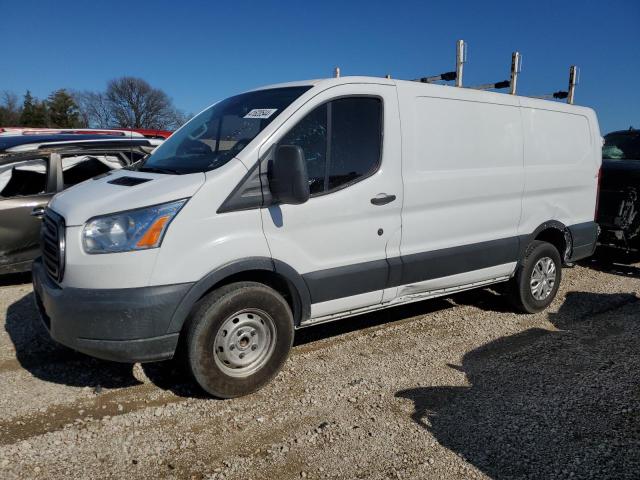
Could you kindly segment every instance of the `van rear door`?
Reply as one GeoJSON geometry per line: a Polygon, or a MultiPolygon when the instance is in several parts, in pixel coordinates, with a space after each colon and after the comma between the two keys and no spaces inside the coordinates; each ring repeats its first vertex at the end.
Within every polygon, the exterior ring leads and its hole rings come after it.
{"type": "Polygon", "coordinates": [[[315,318],[380,303],[388,281],[388,256],[399,257],[400,213],[402,202],[402,185],[400,169],[401,144],[399,118],[395,85],[391,84],[344,84],[327,89],[314,97],[288,120],[276,134],[274,141],[263,146],[261,156],[276,143],[280,145],[297,145],[303,148],[308,168],[311,196],[306,203],[298,205],[276,205],[262,211],[263,227],[273,258],[287,263],[303,276],[311,295],[311,317],[315,318]]]}

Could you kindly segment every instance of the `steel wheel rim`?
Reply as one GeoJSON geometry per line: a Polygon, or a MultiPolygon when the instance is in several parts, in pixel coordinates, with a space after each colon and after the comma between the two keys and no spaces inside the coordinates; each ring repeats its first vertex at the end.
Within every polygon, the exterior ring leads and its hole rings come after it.
{"type": "Polygon", "coordinates": [[[547,299],[553,290],[556,282],[557,275],[557,271],[555,263],[550,257],[543,257],[536,262],[531,275],[530,284],[531,293],[534,298],[539,301],[547,299]]]}
{"type": "Polygon", "coordinates": [[[242,378],[247,377],[264,367],[272,355],[275,348],[276,333],[275,322],[265,311],[254,309],[247,309],[230,316],[224,321],[218,331],[214,340],[213,351],[216,365],[226,374],[233,377],[242,378]]]}

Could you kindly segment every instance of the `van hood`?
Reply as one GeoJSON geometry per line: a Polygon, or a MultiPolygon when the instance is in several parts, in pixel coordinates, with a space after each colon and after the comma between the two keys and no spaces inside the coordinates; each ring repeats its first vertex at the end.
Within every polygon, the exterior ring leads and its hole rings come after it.
{"type": "Polygon", "coordinates": [[[51,209],[63,216],[67,226],[77,226],[85,224],[88,219],[97,216],[159,204],[193,196],[202,185],[206,178],[204,173],[197,173],[182,175],[159,174],[126,170],[118,170],[81,183],[55,195],[49,205],[51,209]]]}

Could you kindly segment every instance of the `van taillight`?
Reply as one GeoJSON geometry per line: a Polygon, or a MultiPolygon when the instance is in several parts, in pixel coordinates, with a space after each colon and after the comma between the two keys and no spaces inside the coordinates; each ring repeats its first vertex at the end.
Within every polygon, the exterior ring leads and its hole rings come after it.
{"type": "Polygon", "coordinates": [[[597,221],[598,216],[599,204],[600,193],[601,185],[602,171],[602,167],[600,167],[600,168],[597,175],[597,188],[596,199],[594,217],[594,221],[597,221]]]}

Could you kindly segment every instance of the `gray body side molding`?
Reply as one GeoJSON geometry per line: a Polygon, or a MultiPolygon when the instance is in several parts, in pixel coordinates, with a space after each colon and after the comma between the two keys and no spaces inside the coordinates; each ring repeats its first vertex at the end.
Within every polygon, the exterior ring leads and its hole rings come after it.
{"type": "Polygon", "coordinates": [[[174,312],[167,334],[179,332],[195,303],[216,284],[234,275],[248,271],[267,271],[277,273],[287,281],[287,286],[293,301],[293,310],[296,326],[310,318],[311,304],[322,302],[405,284],[451,275],[521,260],[529,244],[543,231],[554,230],[563,236],[566,251],[562,253],[565,261],[571,262],[590,256],[596,247],[597,225],[593,222],[567,226],[557,221],[549,221],[542,224],[531,234],[454,247],[401,257],[377,260],[312,272],[301,275],[289,265],[281,261],[265,257],[253,257],[232,262],[213,271],[192,286],[174,312]]]}

